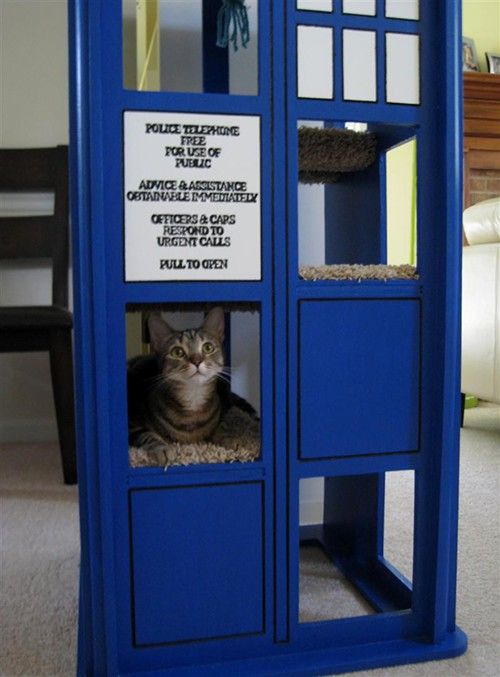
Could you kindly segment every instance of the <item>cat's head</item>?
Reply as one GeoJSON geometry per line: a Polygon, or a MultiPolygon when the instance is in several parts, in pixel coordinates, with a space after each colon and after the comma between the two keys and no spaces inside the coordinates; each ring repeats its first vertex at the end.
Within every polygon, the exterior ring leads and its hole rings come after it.
{"type": "Polygon", "coordinates": [[[158,357],[161,367],[163,377],[167,380],[187,383],[191,384],[208,382],[221,374],[224,367],[223,343],[224,337],[224,313],[221,307],[214,307],[208,313],[201,327],[179,331],[172,328],[163,320],[159,314],[151,314],[148,319],[148,325],[152,350],[158,357]]]}

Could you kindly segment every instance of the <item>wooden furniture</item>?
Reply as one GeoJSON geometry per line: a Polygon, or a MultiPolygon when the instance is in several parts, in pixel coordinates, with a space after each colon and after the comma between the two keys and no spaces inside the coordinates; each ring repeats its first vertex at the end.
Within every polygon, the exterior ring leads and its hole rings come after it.
{"type": "Polygon", "coordinates": [[[33,192],[54,191],[54,214],[47,216],[13,217],[0,217],[0,259],[50,259],[52,263],[52,306],[20,306],[0,307],[0,352],[13,352],[49,351],[55,405],[65,484],[76,484],[76,462],[74,414],[72,342],[72,315],[68,309],[68,255],[69,231],[68,178],[68,146],[60,146],[52,148],[22,149],[0,149],[0,190],[12,192],[33,192]]]}
{"type": "Polygon", "coordinates": [[[76,333],[82,539],[79,675],[316,675],[455,656],[466,650],[467,639],[455,623],[459,421],[459,342],[461,219],[461,28],[459,3],[405,2],[338,2],[283,0],[246,2],[257,10],[251,46],[258,44],[258,91],[254,94],[231,94],[228,51],[216,46],[216,12],[244,4],[203,0],[202,29],[204,91],[132,91],[123,87],[122,0],[70,1],[72,47],[73,214],[75,253],[76,333]],[[260,376],[260,457],[248,462],[139,467],[129,463],[126,376],[126,315],[132,307],[180,304],[189,312],[203,304],[258,306],[260,362],[249,366],[260,376]],[[298,128],[306,120],[344,129],[348,121],[364,122],[377,138],[376,162],[325,187],[324,217],[304,209],[310,239],[316,223],[325,224],[320,243],[325,265],[364,271],[341,279],[301,279],[298,128]],[[413,137],[417,139],[418,277],[368,278],[372,266],[386,271],[386,152],[413,137]],[[314,622],[303,614],[301,551],[313,544],[323,552],[331,571],[341,572],[367,601],[370,610],[342,612],[333,588],[328,617],[314,622]],[[407,472],[416,492],[397,508],[407,513],[414,535],[411,581],[396,569],[384,544],[386,479],[397,471],[407,472]],[[305,525],[299,514],[301,490],[312,477],[320,480],[322,507],[305,525]],[[178,230],[178,226],[217,227],[208,243],[206,231],[178,230]]]}
{"type": "MultiPolygon", "coordinates": [[[[490,176],[500,181],[500,75],[481,73],[464,73],[464,209],[479,200],[474,199],[474,177],[476,170],[498,173],[490,176]]],[[[488,188],[486,184],[483,200],[487,198],[488,188]]],[[[499,188],[495,194],[500,193],[499,188]]]]}

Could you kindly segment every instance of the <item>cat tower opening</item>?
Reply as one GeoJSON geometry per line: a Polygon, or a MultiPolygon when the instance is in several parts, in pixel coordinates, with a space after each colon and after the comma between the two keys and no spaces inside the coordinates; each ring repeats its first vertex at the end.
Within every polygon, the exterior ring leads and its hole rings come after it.
{"type": "Polygon", "coordinates": [[[258,460],[261,454],[261,429],[259,416],[261,391],[260,377],[260,304],[253,302],[163,302],[159,303],[127,303],[127,360],[140,355],[152,354],[151,341],[147,319],[152,313],[159,314],[172,327],[177,330],[192,329],[200,327],[210,310],[216,307],[222,308],[225,314],[224,363],[230,372],[217,381],[217,391],[223,405],[222,415],[215,432],[206,440],[195,442],[168,441],[163,445],[151,449],[129,445],[129,464],[131,468],[186,466],[202,464],[246,463],[258,460]]]}
{"type": "MultiPolygon", "coordinates": [[[[387,170],[377,162],[380,153],[384,153],[406,136],[411,137],[407,130],[390,130],[383,126],[372,126],[376,131],[357,131],[338,127],[304,126],[302,122],[298,128],[298,182],[308,186],[307,209],[301,212],[299,205],[299,230],[300,218],[304,218],[303,238],[308,240],[304,264],[299,265],[298,278],[307,281],[365,281],[416,280],[420,277],[412,259],[402,265],[384,264],[379,261],[384,260],[381,230],[385,225],[371,217],[379,212],[379,203],[382,199],[383,181],[380,173],[387,170]],[[316,226],[318,221],[324,220],[325,253],[315,248],[315,254],[311,255],[310,243],[318,234],[316,226]],[[321,196],[313,186],[332,186],[321,196]],[[315,208],[314,203],[321,205],[324,199],[324,207],[315,208]],[[336,222],[330,221],[336,213],[336,222]],[[323,255],[326,261],[322,263],[323,255]]],[[[299,236],[299,251],[302,258],[302,247],[299,236]]]]}

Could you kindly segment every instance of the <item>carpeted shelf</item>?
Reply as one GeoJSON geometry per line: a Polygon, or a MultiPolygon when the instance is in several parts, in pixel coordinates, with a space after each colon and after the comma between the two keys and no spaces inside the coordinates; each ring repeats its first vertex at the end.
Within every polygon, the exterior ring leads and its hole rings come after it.
{"type": "Polygon", "coordinates": [[[299,271],[299,275],[301,279],[310,281],[331,280],[348,280],[352,281],[375,280],[385,281],[392,280],[414,280],[420,278],[416,268],[408,264],[400,265],[395,265],[373,264],[369,265],[355,264],[335,264],[333,265],[309,266],[300,266],[299,271]]]}
{"type": "Polygon", "coordinates": [[[339,181],[343,173],[354,172],[364,170],[374,163],[376,158],[376,135],[368,132],[356,132],[351,130],[332,128],[300,127],[298,131],[299,161],[299,181],[306,184],[319,183],[331,183],[339,181]]]}
{"type": "Polygon", "coordinates": [[[152,451],[146,449],[133,447],[129,449],[129,460],[131,467],[157,467],[186,466],[198,464],[231,463],[241,463],[252,462],[258,459],[260,455],[260,421],[233,405],[227,412],[223,418],[211,441],[188,444],[172,442],[161,449],[152,451]]]}

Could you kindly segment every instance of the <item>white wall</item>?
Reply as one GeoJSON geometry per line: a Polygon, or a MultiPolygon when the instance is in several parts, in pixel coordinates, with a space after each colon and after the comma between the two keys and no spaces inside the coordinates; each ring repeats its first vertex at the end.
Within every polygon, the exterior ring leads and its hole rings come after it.
{"type": "MultiPolygon", "coordinates": [[[[49,146],[68,142],[68,63],[67,0],[0,0],[0,147],[26,147],[49,146]]],[[[57,437],[48,358],[47,354],[0,354],[0,441],[53,439],[57,437]]],[[[163,42],[162,62],[169,71],[165,85],[175,89],[176,73],[181,65],[186,69],[181,82],[192,80],[190,88],[194,91],[201,89],[201,47],[200,16],[192,12],[187,17],[186,7],[172,0],[162,0],[161,7],[163,42]],[[188,43],[192,52],[190,59],[173,63],[179,44],[179,32],[188,43]]],[[[8,264],[0,261],[0,305],[15,305],[19,303],[45,304],[50,301],[51,274],[48,267],[24,263],[8,264]]],[[[231,55],[230,62],[231,87],[233,91],[253,92],[256,88],[257,39],[254,34],[248,49],[231,55]],[[244,62],[250,63],[246,76],[244,62]]],[[[135,80],[135,0],[125,0],[125,86],[133,87],[135,80]]],[[[254,359],[238,354],[238,349],[233,346],[233,353],[239,364],[235,377],[240,392],[258,406],[259,381],[252,379],[254,359]]],[[[235,333],[243,332],[255,347],[255,360],[258,360],[258,327],[252,319],[242,318],[237,324],[235,333]]],[[[36,213],[46,207],[46,198],[41,196],[24,207],[36,213]]],[[[1,198],[0,209],[3,213],[12,208],[12,201],[1,198]]],[[[256,26],[257,0],[250,7],[251,23],[256,26]]],[[[201,5],[201,0],[189,0],[190,9],[201,5]]]]}
{"type": "MultiPolygon", "coordinates": [[[[50,146],[68,142],[67,0],[0,0],[0,146],[5,147],[23,147],[50,146]]],[[[56,439],[57,435],[47,354],[20,354],[0,354],[0,440],[56,439]]],[[[23,263],[7,264],[2,261],[0,271],[0,305],[14,305],[21,303],[43,304],[49,302],[51,278],[49,269],[23,263]]],[[[28,209],[46,208],[46,199],[36,199],[28,209]]],[[[0,209],[7,207],[3,199],[0,209]]]]}
{"type": "Polygon", "coordinates": [[[2,146],[14,146],[25,147],[68,143],[68,110],[67,5],[66,0],[0,0],[1,87],[2,97],[0,142],[2,146]]]}

